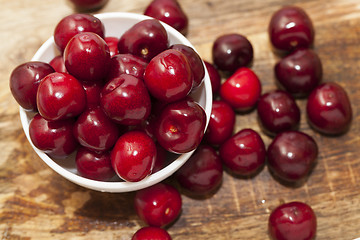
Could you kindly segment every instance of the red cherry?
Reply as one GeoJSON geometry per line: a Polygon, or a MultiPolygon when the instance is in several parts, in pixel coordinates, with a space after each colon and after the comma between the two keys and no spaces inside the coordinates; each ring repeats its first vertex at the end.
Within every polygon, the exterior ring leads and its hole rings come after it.
{"type": "Polygon", "coordinates": [[[316,216],[314,212],[310,206],[302,202],[291,202],[282,204],[272,211],[269,218],[268,223],[269,233],[273,240],[310,240],[315,239],[317,227],[317,223],[316,216]]]}
{"type": "Polygon", "coordinates": [[[188,18],[181,7],[177,0],[153,0],[147,7],[144,12],[144,15],[146,15],[154,18],[166,23],[185,35],[187,33],[188,27],[188,18]]]}
{"type": "Polygon", "coordinates": [[[211,83],[212,89],[213,94],[217,93],[220,88],[221,82],[221,77],[217,69],[210,63],[206,61],[204,61],[206,68],[208,72],[211,83]]]}
{"type": "Polygon", "coordinates": [[[77,79],[70,75],[65,73],[59,73],[55,72],[50,74],[43,78],[38,88],[37,97],[37,107],[41,116],[50,121],[71,118],[80,115],[84,110],[86,106],[86,95],[82,85],[77,79]]]}
{"type": "Polygon", "coordinates": [[[88,109],[100,106],[100,94],[103,87],[103,84],[98,82],[93,82],[91,83],[87,82],[83,82],[82,84],[86,94],[87,106],[88,109]]]}
{"type": "Polygon", "coordinates": [[[115,37],[105,37],[104,39],[109,48],[110,54],[111,58],[112,57],[118,54],[118,49],[117,45],[118,45],[119,38],[115,37]]]}
{"type": "Polygon", "coordinates": [[[179,100],[187,96],[191,90],[192,86],[191,71],[190,66],[187,59],[185,55],[177,50],[170,49],[161,53],[152,59],[149,63],[145,70],[144,77],[144,81],[151,95],[160,100],[167,101],[167,102],[179,100]]]}
{"type": "Polygon", "coordinates": [[[153,168],[152,173],[155,173],[159,171],[165,167],[167,159],[168,153],[162,146],[157,143],[156,142],[156,146],[157,152],[155,162],[153,168]]]}
{"type": "Polygon", "coordinates": [[[250,69],[245,67],[240,68],[223,83],[220,88],[220,95],[222,99],[232,106],[235,110],[240,111],[247,111],[253,108],[256,104],[261,94],[261,84],[258,78],[254,72],[250,69]]]}
{"type": "Polygon", "coordinates": [[[178,182],[181,186],[192,194],[197,195],[203,195],[213,193],[220,185],[222,181],[223,171],[221,159],[214,149],[211,146],[202,144],[198,147],[194,153],[180,169],[176,173],[176,178],[178,182]]]}
{"type": "Polygon", "coordinates": [[[255,174],[260,170],[261,170],[265,163],[266,151],[264,143],[260,135],[255,131],[251,129],[243,129],[227,140],[221,145],[219,150],[220,156],[223,162],[228,169],[233,173],[243,176],[251,176],[255,174]]]}
{"type": "Polygon", "coordinates": [[[170,240],[172,239],[168,232],[165,230],[159,227],[154,227],[148,226],[140,229],[133,235],[131,240],[170,240]]]}
{"type": "Polygon", "coordinates": [[[137,191],[134,201],[135,209],[139,217],[146,223],[151,226],[160,227],[166,226],[175,221],[175,220],[180,214],[182,206],[182,201],[181,196],[177,189],[167,184],[163,183],[159,183],[150,187],[137,191]]]}
{"type": "Polygon", "coordinates": [[[108,81],[109,81],[114,78],[118,77],[122,74],[127,74],[132,75],[140,79],[143,79],[144,75],[145,69],[148,64],[143,58],[130,54],[118,54],[111,58],[110,69],[108,76],[108,81]]]}
{"type": "Polygon", "coordinates": [[[75,159],[77,170],[80,175],[87,178],[94,180],[103,181],[107,181],[111,179],[111,178],[116,175],[111,165],[110,153],[108,151],[102,152],[95,152],[88,149],[84,147],[80,147],[77,152],[75,159]]]}
{"type": "Polygon", "coordinates": [[[42,62],[35,61],[33,62],[27,62],[20,65],[15,68],[12,72],[10,78],[10,89],[12,94],[14,98],[21,107],[27,110],[37,110],[36,97],[38,87],[42,79],[49,74],[54,72],[54,70],[49,64],[42,62]]]}
{"type": "Polygon", "coordinates": [[[306,108],[308,120],[310,124],[313,128],[321,133],[326,134],[334,135],[339,134],[346,132],[349,128],[351,123],[352,117],[352,110],[350,101],[346,92],[340,85],[331,82],[327,82],[320,85],[312,91],[308,98],[307,106],[306,108]]]}
{"type": "Polygon", "coordinates": [[[99,10],[101,8],[109,1],[107,0],[70,0],[74,5],[77,11],[84,12],[99,10]]]}
{"type": "Polygon", "coordinates": [[[55,57],[48,63],[53,67],[53,69],[57,72],[64,73],[68,73],[67,69],[66,69],[64,61],[63,56],[59,55],[55,57]]]}
{"type": "Polygon", "coordinates": [[[151,172],[155,161],[156,155],[156,146],[153,140],[145,133],[141,131],[129,131],[120,136],[117,141],[111,153],[111,159],[112,165],[114,169],[118,176],[126,181],[133,182],[139,181],[143,179],[148,176],[151,172]]]}

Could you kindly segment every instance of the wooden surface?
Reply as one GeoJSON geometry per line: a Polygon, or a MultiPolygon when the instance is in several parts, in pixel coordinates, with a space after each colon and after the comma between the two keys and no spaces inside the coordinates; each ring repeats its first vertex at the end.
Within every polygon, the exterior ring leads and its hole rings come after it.
{"type": "MultiPolygon", "coordinates": [[[[281,6],[287,4],[294,4],[305,9],[313,21],[316,31],[315,49],[321,58],[324,69],[324,81],[336,81],[346,89],[352,102],[354,117],[350,131],[339,137],[326,137],[312,131],[306,122],[304,108],[306,100],[298,100],[302,113],[300,129],[314,137],[319,145],[320,153],[316,167],[305,185],[298,188],[288,188],[275,181],[265,167],[260,174],[251,179],[238,179],[225,172],[222,187],[212,198],[197,200],[183,196],[183,208],[181,216],[168,230],[174,239],[230,239],[267,239],[267,221],[270,211],[280,203],[295,200],[304,201],[311,205],[316,213],[318,221],[317,239],[352,239],[360,237],[360,132],[359,124],[360,82],[360,0],[313,0],[305,1],[269,0],[179,0],[190,20],[188,37],[204,59],[211,61],[211,46],[216,37],[222,34],[234,32],[246,35],[253,44],[255,55],[253,69],[261,80],[264,92],[274,89],[273,67],[278,58],[271,51],[266,30],[271,14],[281,6]]],[[[52,171],[37,156],[28,143],[21,127],[17,105],[9,91],[9,75],[16,66],[29,60],[44,41],[51,35],[56,24],[61,18],[74,11],[65,0],[0,0],[1,9],[0,42],[0,234],[1,239],[130,239],[133,233],[143,225],[134,212],[132,206],[133,193],[119,194],[102,193],[85,189],[69,182],[52,171]]],[[[150,0],[112,0],[99,12],[125,11],[141,14],[150,0]]],[[[238,116],[236,130],[249,127],[261,132],[256,121],[256,112],[238,116]]],[[[261,133],[267,146],[272,140],[261,133]]]]}

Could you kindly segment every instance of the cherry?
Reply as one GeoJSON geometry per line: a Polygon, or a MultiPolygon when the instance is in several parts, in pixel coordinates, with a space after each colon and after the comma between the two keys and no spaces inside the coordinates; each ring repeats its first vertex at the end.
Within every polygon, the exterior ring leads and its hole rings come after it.
{"type": "Polygon", "coordinates": [[[57,158],[64,158],[74,152],[78,146],[78,143],[74,136],[72,131],[73,129],[74,119],[70,119],[54,121],[49,121],[44,118],[39,114],[36,114],[31,120],[29,124],[29,132],[30,138],[35,147],[43,151],[52,157],[57,158]]]}
{"type": "Polygon", "coordinates": [[[145,70],[144,77],[144,81],[151,95],[156,98],[164,101],[169,102],[179,100],[187,96],[191,90],[192,86],[191,69],[188,61],[185,55],[177,50],[170,49],[164,51],[152,59],[149,63],[145,70]]]}
{"type": "Polygon", "coordinates": [[[168,104],[161,113],[157,121],[157,126],[155,129],[155,135],[160,145],[168,151],[175,153],[185,153],[194,150],[200,143],[204,135],[206,120],[206,114],[202,107],[197,103],[192,100],[186,99],[168,104]]]}
{"type": "Polygon", "coordinates": [[[118,43],[118,47],[119,53],[129,53],[143,58],[148,61],[149,61],[155,56],[168,48],[168,37],[167,33],[165,29],[158,20],[154,19],[150,19],[141,21],[134,25],[124,33],[120,38],[118,43]]]}
{"type": "Polygon", "coordinates": [[[210,63],[204,60],[205,66],[208,72],[211,83],[212,89],[213,94],[217,93],[220,88],[221,82],[221,77],[217,69],[210,63]]]}
{"type": "Polygon", "coordinates": [[[197,195],[203,195],[213,193],[220,185],[222,181],[223,171],[222,163],[220,158],[216,151],[209,145],[201,144],[194,153],[187,161],[176,173],[176,179],[181,186],[192,194],[197,195]]]}
{"type": "Polygon", "coordinates": [[[287,56],[280,60],[275,66],[275,74],[278,81],[283,88],[290,93],[295,96],[302,97],[309,95],[312,90],[319,84],[322,78],[322,65],[321,61],[319,57],[314,50],[304,48],[295,50],[287,56]]]}
{"type": "Polygon", "coordinates": [[[118,54],[118,45],[117,47],[119,39],[120,38],[114,37],[112,37],[108,36],[110,37],[105,37],[104,39],[109,48],[110,54],[111,58],[112,57],[118,54]]]}
{"type": "Polygon", "coordinates": [[[101,93],[100,100],[100,104],[102,109],[110,118],[118,123],[126,125],[135,125],[139,124],[150,115],[151,109],[151,102],[149,94],[143,81],[131,75],[123,74],[118,77],[113,79],[105,85],[101,93]]]}
{"type": "Polygon", "coordinates": [[[350,125],[352,118],[352,110],[350,101],[346,92],[341,86],[336,83],[332,82],[328,82],[320,85],[312,91],[308,98],[306,110],[309,123],[314,129],[324,134],[335,135],[343,133],[347,131],[350,125]]]}
{"type": "Polygon", "coordinates": [[[284,51],[291,51],[295,49],[303,47],[308,49],[313,43],[315,34],[312,22],[308,15],[302,8],[294,6],[285,6],[277,11],[272,15],[268,29],[269,36],[272,44],[276,49],[284,51]]]}
{"type": "Polygon", "coordinates": [[[209,123],[205,135],[205,139],[207,143],[214,145],[220,145],[226,140],[231,137],[234,129],[235,121],[235,113],[231,106],[225,102],[221,100],[214,100],[212,105],[212,109],[209,123]]]}
{"type": "Polygon", "coordinates": [[[53,68],[56,72],[64,73],[68,73],[67,69],[66,69],[63,57],[60,55],[58,55],[54,57],[49,63],[53,68]]]}
{"type": "Polygon", "coordinates": [[[310,240],[315,239],[317,226],[316,216],[312,208],[308,204],[301,202],[294,201],[294,202],[285,203],[280,205],[271,212],[268,222],[269,233],[273,240],[310,240]]]}
{"type": "Polygon", "coordinates": [[[190,47],[183,44],[175,44],[171,46],[170,45],[170,49],[174,49],[179,51],[183,53],[187,58],[190,65],[190,67],[192,71],[192,87],[193,89],[199,86],[203,81],[203,79],[205,75],[205,70],[203,62],[199,55],[196,53],[194,49],[190,47]]]}
{"type": "Polygon", "coordinates": [[[90,83],[88,82],[83,82],[82,84],[86,94],[86,101],[87,105],[86,105],[88,109],[100,106],[100,94],[103,87],[103,84],[98,82],[94,82],[90,83]]]}
{"type": "Polygon", "coordinates": [[[244,67],[240,68],[223,83],[220,88],[220,95],[222,99],[232,106],[235,110],[240,111],[248,111],[252,109],[256,104],[261,94],[261,85],[260,81],[256,75],[251,69],[244,67]]]}
{"type": "Polygon", "coordinates": [[[42,79],[49,74],[54,72],[54,70],[49,64],[42,62],[36,61],[24,63],[18,66],[13,70],[11,74],[9,83],[11,92],[14,98],[21,107],[27,110],[37,110],[36,98],[38,87],[42,79]]]}
{"type": "Polygon", "coordinates": [[[158,227],[163,227],[168,225],[174,221],[180,214],[182,206],[182,201],[181,196],[177,189],[167,184],[163,183],[159,183],[144,189],[137,191],[134,199],[134,203],[135,209],[139,217],[146,223],[151,226],[158,227]]]}
{"type": "Polygon", "coordinates": [[[318,147],[313,138],[303,132],[295,131],[286,131],[278,134],[269,145],[267,153],[269,169],[281,180],[286,183],[302,183],[306,178],[308,176],[314,165],[318,154],[318,147]]]}
{"type": "Polygon", "coordinates": [[[144,12],[144,15],[146,15],[154,18],[166,23],[174,28],[180,32],[184,35],[187,33],[188,27],[188,19],[186,15],[177,0],[153,0],[147,7],[144,12]]]}
{"type": "Polygon", "coordinates": [[[103,111],[99,107],[86,110],[79,116],[74,126],[74,135],[81,145],[90,149],[94,151],[103,151],[110,150],[113,146],[117,140],[119,136],[119,130],[117,125],[109,119],[103,111]]]}
{"type": "Polygon", "coordinates": [[[140,79],[143,79],[143,74],[144,76],[145,69],[148,64],[143,58],[130,54],[118,54],[114,56],[111,58],[110,69],[108,76],[108,80],[118,77],[122,74],[127,74],[132,75],[140,79]]]}
{"type": "Polygon", "coordinates": [[[172,239],[168,232],[165,230],[159,227],[155,227],[147,226],[148,227],[143,227],[137,231],[136,231],[131,240],[170,240],[172,239]]]}
{"type": "Polygon", "coordinates": [[[88,82],[92,82],[101,81],[106,78],[107,74],[108,74],[110,61],[111,59],[109,49],[105,41],[98,35],[94,33],[88,32],[80,33],[73,37],[68,43],[64,51],[64,60],[66,68],[70,74],[82,81],[88,82]]]}
{"type": "Polygon", "coordinates": [[[160,144],[156,143],[156,153],[157,151],[155,162],[152,171],[152,173],[155,173],[163,169],[166,164],[167,158],[167,153],[168,153],[160,144]]]}
{"type": "Polygon", "coordinates": [[[88,14],[79,13],[75,13],[67,16],[62,19],[56,26],[54,32],[54,40],[55,44],[62,53],[70,39],[79,33],[84,32],[92,32],[97,34],[101,37],[104,38],[105,29],[103,23],[99,19],[92,15],[88,14]]]}
{"type": "Polygon", "coordinates": [[[260,122],[263,129],[266,133],[270,135],[274,135],[280,132],[288,130],[294,130],[298,128],[300,120],[300,110],[295,101],[293,97],[288,93],[282,90],[273,90],[262,95],[259,100],[257,107],[257,111],[260,122]]]}
{"type": "Polygon", "coordinates": [[[220,147],[219,152],[221,158],[224,164],[231,172],[241,176],[251,176],[259,172],[265,164],[266,152],[265,146],[263,141],[260,135],[255,131],[251,129],[243,129],[224,142],[220,147]]]}
{"type": "Polygon", "coordinates": [[[141,131],[129,131],[120,136],[117,141],[111,153],[111,160],[113,168],[119,177],[127,181],[132,182],[136,182],[141,180],[150,175],[155,161],[156,155],[156,146],[153,140],[145,133],[141,131]]]}
{"type": "Polygon", "coordinates": [[[212,56],[214,64],[221,70],[231,72],[235,72],[238,68],[248,66],[251,62],[253,58],[253,48],[251,44],[248,39],[244,36],[239,34],[226,34],[217,38],[214,43],[212,49],[212,56]]]}
{"type": "Polygon", "coordinates": [[[50,121],[58,120],[62,119],[71,118],[80,115],[86,107],[86,95],[81,83],[77,79],[70,75],[65,73],[59,73],[55,72],[50,74],[43,78],[38,88],[37,97],[37,107],[41,116],[50,121]]]}
{"type": "Polygon", "coordinates": [[[80,175],[86,178],[94,180],[103,181],[107,181],[111,179],[111,178],[116,175],[111,165],[110,152],[106,151],[102,152],[95,152],[88,149],[84,147],[80,147],[77,152],[75,159],[77,170],[80,175]]]}
{"type": "Polygon", "coordinates": [[[101,8],[109,1],[107,0],[70,0],[74,5],[77,11],[84,12],[99,10],[101,8]]]}

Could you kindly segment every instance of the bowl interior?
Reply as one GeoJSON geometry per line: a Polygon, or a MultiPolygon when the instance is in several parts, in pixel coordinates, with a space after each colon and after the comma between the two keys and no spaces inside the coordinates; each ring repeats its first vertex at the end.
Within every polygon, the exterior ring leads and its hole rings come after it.
{"type": "MultiPolygon", "coordinates": [[[[159,171],[138,182],[125,182],[116,177],[111,181],[107,182],[92,180],[79,176],[77,173],[75,162],[75,153],[64,159],[53,159],[33,145],[30,139],[29,132],[29,123],[31,119],[36,113],[27,111],[20,107],[20,116],[23,128],[27,138],[37,154],[47,165],[60,175],[74,183],[87,188],[99,191],[108,192],[126,192],[138,190],[155,184],[163,180],[173,174],[176,170],[182,166],[194,151],[180,155],[176,155],[171,163],[159,171]]],[[[149,17],[143,15],[131,13],[118,13],[105,13],[94,15],[102,21],[105,26],[106,36],[120,37],[124,32],[136,23],[149,17]]],[[[205,67],[205,75],[203,83],[195,90],[190,94],[205,110],[207,117],[206,127],[210,118],[212,103],[212,98],[211,83],[205,67]]],[[[59,54],[55,46],[53,37],[51,37],[41,46],[32,59],[32,61],[37,61],[50,62],[53,58],[59,54]]],[[[189,46],[195,49],[189,41],[181,34],[167,24],[163,24],[168,33],[170,44],[181,43],[189,46]]]]}

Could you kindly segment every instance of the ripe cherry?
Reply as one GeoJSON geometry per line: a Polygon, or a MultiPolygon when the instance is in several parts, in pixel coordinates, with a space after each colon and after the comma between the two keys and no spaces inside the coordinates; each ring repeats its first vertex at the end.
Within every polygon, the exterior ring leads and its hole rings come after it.
{"type": "Polygon", "coordinates": [[[221,77],[217,69],[210,63],[206,61],[204,61],[206,68],[208,72],[211,83],[212,89],[213,94],[217,93],[220,88],[221,82],[221,77]]]}
{"type": "Polygon", "coordinates": [[[68,73],[67,69],[66,69],[63,57],[64,56],[58,55],[54,57],[49,63],[53,68],[56,72],[64,73],[68,73]]]}
{"type": "Polygon", "coordinates": [[[148,64],[149,63],[142,58],[131,54],[118,54],[114,56],[113,56],[111,60],[109,73],[107,77],[109,81],[114,78],[118,77],[122,74],[127,74],[132,75],[138,78],[143,80],[145,69],[148,64]]]}
{"type": "Polygon", "coordinates": [[[74,5],[77,11],[84,12],[86,12],[98,10],[104,6],[108,1],[109,0],[70,0],[74,5]]]}
{"type": "Polygon", "coordinates": [[[111,58],[112,57],[118,54],[118,45],[117,47],[119,39],[120,38],[115,37],[107,36],[109,37],[105,37],[104,39],[109,48],[110,54],[111,58]]]}
{"type": "Polygon", "coordinates": [[[143,227],[140,229],[133,235],[131,240],[170,240],[172,239],[168,232],[162,228],[158,227],[154,227],[148,226],[147,227],[143,227]]]}
{"type": "Polygon", "coordinates": [[[96,107],[100,106],[100,94],[103,87],[103,83],[97,82],[83,82],[82,84],[86,94],[86,97],[87,109],[96,107]]]}

